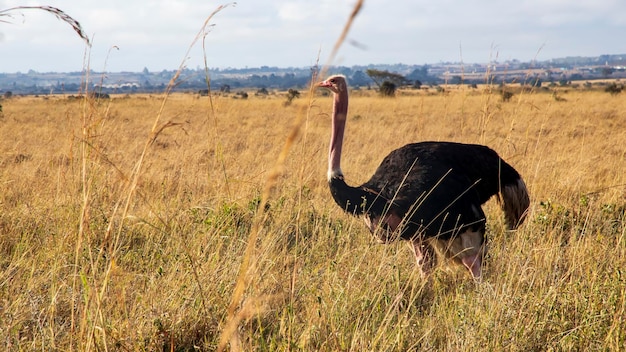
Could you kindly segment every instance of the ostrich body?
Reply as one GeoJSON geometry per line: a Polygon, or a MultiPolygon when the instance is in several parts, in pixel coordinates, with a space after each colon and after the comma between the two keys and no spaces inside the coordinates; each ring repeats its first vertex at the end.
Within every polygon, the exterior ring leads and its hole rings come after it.
{"type": "Polygon", "coordinates": [[[468,268],[474,278],[480,281],[482,260],[486,250],[484,240],[486,219],[481,205],[493,196],[498,195],[508,228],[514,229],[523,222],[530,201],[525,184],[517,171],[503,160],[492,149],[481,145],[446,142],[424,142],[408,144],[393,151],[385,157],[369,181],[357,187],[347,185],[340,167],[342,146],[348,107],[348,88],[344,76],[335,75],[316,85],[332,91],[334,97],[328,171],[328,180],[331,193],[335,202],[348,213],[363,217],[369,229],[380,241],[385,243],[398,239],[408,240],[423,276],[428,276],[436,261],[434,247],[438,248],[445,256],[468,268]]]}

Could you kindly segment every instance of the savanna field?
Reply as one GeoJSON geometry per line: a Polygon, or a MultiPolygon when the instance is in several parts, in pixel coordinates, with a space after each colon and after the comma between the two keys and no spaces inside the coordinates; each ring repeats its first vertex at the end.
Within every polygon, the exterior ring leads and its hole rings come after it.
{"type": "Polygon", "coordinates": [[[480,88],[444,91],[400,91],[395,98],[383,98],[368,90],[352,90],[342,166],[349,184],[366,182],[386,153],[411,141],[442,140],[484,144],[494,149],[523,175],[531,196],[531,210],[525,223],[515,232],[506,232],[503,216],[495,199],[487,203],[489,249],[482,283],[476,285],[464,268],[442,264],[429,285],[422,279],[406,244],[378,245],[361,220],[345,214],[329,197],[326,174],[332,98],[319,92],[307,93],[287,105],[285,91],[240,100],[230,96],[201,97],[191,94],[113,96],[108,99],[52,97],[14,97],[2,100],[0,151],[0,346],[6,351],[214,351],[221,344],[231,351],[502,351],[624,350],[626,341],[626,98],[601,90],[559,88],[519,91],[506,103],[495,89],[480,88]]]}

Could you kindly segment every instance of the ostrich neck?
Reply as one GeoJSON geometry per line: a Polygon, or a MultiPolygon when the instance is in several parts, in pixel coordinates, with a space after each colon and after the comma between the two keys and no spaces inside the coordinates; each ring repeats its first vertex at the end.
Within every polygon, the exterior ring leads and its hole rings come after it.
{"type": "Polygon", "coordinates": [[[341,159],[342,147],[347,114],[348,106],[348,93],[346,88],[338,93],[334,93],[334,98],[332,120],[332,132],[329,151],[328,179],[338,176],[343,175],[340,165],[341,159]]]}

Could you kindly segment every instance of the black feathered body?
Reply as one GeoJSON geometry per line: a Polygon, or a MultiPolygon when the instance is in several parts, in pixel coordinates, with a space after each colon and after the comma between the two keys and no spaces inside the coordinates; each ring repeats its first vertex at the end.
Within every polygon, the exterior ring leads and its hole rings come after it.
{"type": "Polygon", "coordinates": [[[358,187],[350,187],[344,182],[342,174],[330,179],[329,184],[335,202],[345,210],[355,215],[364,215],[367,221],[378,226],[370,226],[370,230],[386,242],[391,235],[405,239],[436,237],[446,240],[467,229],[474,231],[484,231],[485,216],[480,206],[493,196],[499,193],[504,186],[517,184],[521,178],[517,171],[500,158],[496,152],[486,146],[448,142],[421,142],[406,145],[391,152],[382,162],[370,180],[358,187]],[[384,230],[377,230],[379,226],[384,230]]]}

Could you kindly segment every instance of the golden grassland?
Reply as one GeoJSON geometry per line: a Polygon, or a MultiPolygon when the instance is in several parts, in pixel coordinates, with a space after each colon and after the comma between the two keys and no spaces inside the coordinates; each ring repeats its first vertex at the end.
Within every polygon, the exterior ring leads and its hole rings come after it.
{"type": "Polygon", "coordinates": [[[621,350],[626,344],[626,99],[601,92],[571,90],[554,95],[535,91],[516,93],[508,103],[482,89],[433,94],[407,92],[394,98],[381,98],[368,91],[352,91],[342,167],[350,184],[365,182],[388,151],[413,141],[440,140],[488,144],[523,175],[532,197],[531,211],[526,223],[514,233],[505,232],[502,216],[495,201],[487,202],[489,248],[483,284],[475,285],[464,270],[442,264],[429,286],[424,283],[405,244],[378,245],[360,220],[345,214],[331,201],[325,180],[332,100],[327,96],[302,97],[285,106],[285,95],[278,94],[265,98],[200,97],[189,94],[114,97],[110,100],[19,97],[4,100],[0,126],[0,345],[7,350],[210,351],[226,340],[231,350],[266,351],[549,350],[621,350]],[[303,121],[283,164],[276,163],[299,117],[303,121]],[[264,188],[273,186],[264,206],[264,188]],[[278,164],[278,178],[267,181],[278,164]],[[240,277],[241,296],[234,292],[240,277]]]}

